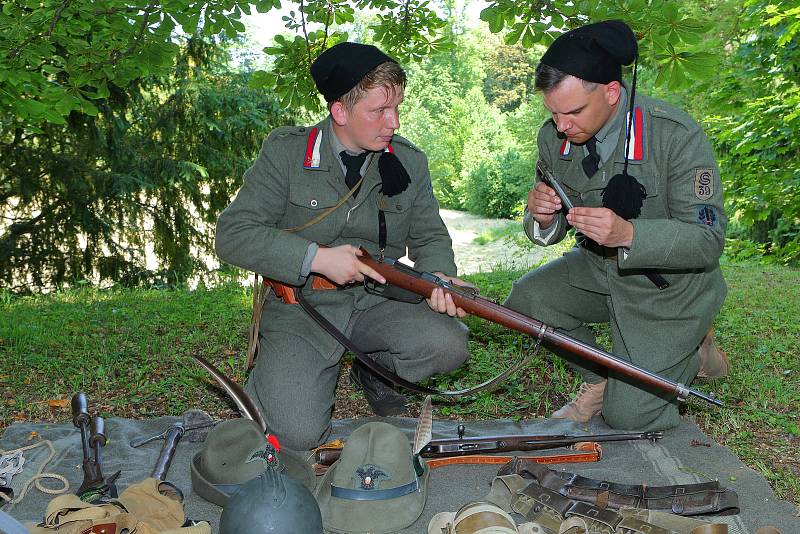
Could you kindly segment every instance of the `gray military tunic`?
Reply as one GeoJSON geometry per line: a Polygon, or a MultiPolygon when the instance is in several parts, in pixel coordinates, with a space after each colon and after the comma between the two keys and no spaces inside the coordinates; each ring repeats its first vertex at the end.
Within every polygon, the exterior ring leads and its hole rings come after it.
{"type": "MultiPolygon", "coordinates": [[[[727,219],[724,212],[721,181],[710,144],[699,126],[685,113],[661,101],[636,94],[634,137],[629,147],[629,172],[647,189],[640,217],[633,220],[634,236],[630,249],[619,248],[614,256],[603,257],[578,246],[563,256],[516,281],[506,304],[594,345],[596,339],[586,323],[610,322],[613,354],[685,384],[695,379],[699,364],[697,348],[723,303],[727,291],[719,265],[727,219]],[[654,269],[668,281],[669,287],[660,291],[643,273],[643,269],[654,269]]],[[[559,138],[552,120],[542,126],[537,139],[542,161],[553,171],[576,206],[602,207],[601,192],[611,177],[623,171],[627,106],[620,106],[614,118],[621,125],[611,156],[593,177],[586,177],[580,161],[585,157],[584,146],[575,146],[559,138]]],[[[675,397],[634,384],[611,373],[605,394],[603,416],[610,425],[619,428],[662,429],[677,426],[679,417],[675,397]]],[[[569,228],[563,212],[558,215],[550,239],[543,240],[533,218],[526,213],[524,223],[527,235],[541,246],[562,241],[569,228]]],[[[594,373],[605,373],[565,355],[580,371],[590,384],[601,379],[594,373]]]]}
{"type": "MultiPolygon", "coordinates": [[[[368,167],[358,194],[317,224],[297,230],[334,205],[348,193],[338,155],[331,150],[332,129],[328,118],[313,127],[283,127],[270,132],[254,165],[245,173],[243,186],[229,207],[218,217],[215,249],[222,260],[284,283],[299,286],[305,282],[303,268],[311,243],[330,246],[347,245],[362,246],[375,257],[379,251],[378,209],[385,211],[387,231],[386,256],[398,258],[407,254],[418,270],[456,274],[451,238],[439,214],[439,206],[433,194],[425,155],[407,140],[395,134],[391,146],[410,176],[411,183],[405,191],[392,197],[382,195],[377,153],[368,167]]],[[[285,304],[271,293],[264,308],[260,328],[262,338],[259,358],[245,388],[259,405],[271,431],[291,449],[309,449],[327,439],[342,347],[297,305],[285,304]]],[[[437,373],[453,370],[467,358],[467,329],[460,321],[431,310],[425,302],[417,305],[400,303],[367,293],[359,286],[347,289],[315,291],[306,286],[303,291],[310,304],[338,328],[350,336],[360,349],[377,357],[380,362],[408,380],[418,381],[437,373]]]]}

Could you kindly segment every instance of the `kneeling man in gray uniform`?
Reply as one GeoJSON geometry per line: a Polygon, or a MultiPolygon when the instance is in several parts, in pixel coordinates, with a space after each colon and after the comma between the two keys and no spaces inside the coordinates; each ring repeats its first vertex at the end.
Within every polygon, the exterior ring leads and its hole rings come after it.
{"type": "MultiPolygon", "coordinates": [[[[367,277],[383,282],[383,278],[359,260],[361,246],[376,258],[383,249],[388,257],[400,258],[407,254],[417,270],[433,272],[458,284],[451,239],[439,213],[439,204],[434,197],[425,154],[408,140],[394,133],[399,127],[399,107],[404,97],[406,76],[400,65],[374,46],[344,42],[322,53],[311,66],[311,75],[328,105],[329,116],[313,127],[281,127],[269,133],[254,164],[245,174],[242,188],[217,221],[216,252],[222,260],[265,276],[274,290],[269,295],[261,318],[259,356],[245,389],[260,407],[271,433],[290,449],[307,450],[325,442],[331,431],[330,421],[343,348],[293,301],[291,287],[303,286],[303,296],[316,310],[353,341],[358,348],[401,377],[414,382],[455,369],[468,358],[468,329],[457,318],[465,315],[439,287],[426,302],[411,304],[368,293],[360,283],[367,277]]],[[[374,412],[381,416],[401,414],[407,399],[357,361],[351,371],[351,380],[361,387],[374,412]]]]}
{"type": "MultiPolygon", "coordinates": [[[[563,190],[565,201],[542,180],[543,170],[528,195],[523,227],[531,240],[544,247],[562,241],[570,227],[576,231],[576,246],[564,255],[517,280],[505,305],[541,320],[591,345],[597,342],[587,323],[609,323],[613,354],[686,385],[698,376],[717,377],[727,373],[726,356],[714,346],[710,327],[726,296],[726,287],[719,265],[727,220],[723,207],[722,185],[711,147],[699,125],[682,110],[635,92],[635,66],[632,86],[622,82],[622,65],[634,64],[639,50],[633,32],[621,21],[606,21],[577,28],[560,36],[552,43],[536,69],[535,84],[552,116],[538,132],[539,166],[550,171],[563,190]]],[[[610,426],[623,429],[661,430],[679,424],[678,403],[673,396],[650,390],[603,369],[591,368],[572,360],[584,381],[576,398],[551,416],[584,422],[601,413],[610,426]]]]}

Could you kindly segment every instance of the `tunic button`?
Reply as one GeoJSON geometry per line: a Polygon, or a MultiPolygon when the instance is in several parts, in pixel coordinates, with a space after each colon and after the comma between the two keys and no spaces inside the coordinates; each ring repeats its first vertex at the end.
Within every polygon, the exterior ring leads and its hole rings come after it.
{"type": "Polygon", "coordinates": [[[402,205],[400,204],[396,204],[396,208],[397,210],[401,210],[402,209],[402,205]]]}
{"type": "Polygon", "coordinates": [[[319,204],[318,203],[316,199],[312,199],[310,202],[311,207],[315,207],[319,204]]]}

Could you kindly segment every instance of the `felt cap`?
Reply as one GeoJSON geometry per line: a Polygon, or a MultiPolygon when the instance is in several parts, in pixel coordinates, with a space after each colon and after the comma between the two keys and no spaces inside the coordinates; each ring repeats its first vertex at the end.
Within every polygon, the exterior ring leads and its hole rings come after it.
{"type": "Polygon", "coordinates": [[[425,463],[412,453],[409,441],[398,428],[383,422],[369,422],[356,429],[347,440],[342,450],[340,458],[330,467],[317,487],[315,495],[320,507],[325,530],[342,534],[366,533],[373,534],[387,534],[406,528],[420,518],[425,504],[430,470],[425,463]]]}
{"type": "Polygon", "coordinates": [[[315,482],[311,467],[300,454],[284,448],[278,453],[255,422],[251,420],[238,418],[224,421],[215,426],[209,433],[205,441],[203,450],[197,453],[192,459],[191,468],[192,487],[196,493],[205,499],[220,506],[224,506],[230,497],[238,491],[242,485],[258,476],[266,470],[271,469],[296,479],[312,490],[315,482]]]}
{"type": "Polygon", "coordinates": [[[608,20],[583,26],[562,34],[550,46],[541,59],[541,63],[586,81],[605,84],[622,80],[622,65],[632,64],[638,55],[638,46],[636,38],[629,26],[620,20],[608,20]]]}
{"type": "Polygon", "coordinates": [[[318,56],[311,66],[310,72],[319,91],[328,103],[334,101],[348,92],[359,83],[364,76],[379,65],[389,61],[396,62],[375,46],[349,42],[342,42],[328,49],[318,56]]]}

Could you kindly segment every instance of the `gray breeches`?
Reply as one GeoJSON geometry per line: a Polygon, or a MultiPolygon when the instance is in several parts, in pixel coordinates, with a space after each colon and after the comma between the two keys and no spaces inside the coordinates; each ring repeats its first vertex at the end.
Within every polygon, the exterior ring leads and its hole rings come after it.
{"type": "MultiPolygon", "coordinates": [[[[609,323],[613,354],[622,359],[655,371],[668,378],[686,384],[691,382],[698,370],[699,360],[696,349],[685,355],[676,355],[670,352],[668,347],[645,354],[630,355],[626,349],[614,311],[613,303],[607,288],[598,283],[594,291],[570,285],[566,258],[562,257],[531,271],[515,282],[505,305],[535,318],[583,342],[597,346],[595,335],[586,323],[609,323]]],[[[678,404],[674,397],[631,381],[618,375],[611,375],[606,388],[602,413],[605,420],[612,427],[622,429],[660,430],[675,427],[679,423],[678,404]]],[[[596,383],[606,377],[607,371],[577,358],[567,352],[554,350],[556,354],[565,359],[582,377],[585,382],[596,383]]]]}
{"type": "MultiPolygon", "coordinates": [[[[266,337],[262,337],[257,363],[250,375],[245,389],[261,409],[271,433],[275,434],[283,445],[294,450],[308,450],[324,442],[331,433],[330,423],[343,348],[331,359],[326,359],[309,342],[297,335],[271,331],[266,337]]],[[[468,330],[464,324],[454,318],[430,310],[426,302],[410,304],[393,301],[386,301],[368,310],[355,312],[348,328],[351,332],[350,337],[357,347],[403,378],[416,382],[435,374],[453,371],[468,358],[468,330]]]]}

